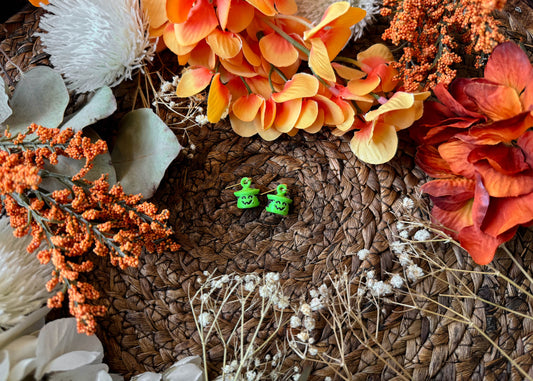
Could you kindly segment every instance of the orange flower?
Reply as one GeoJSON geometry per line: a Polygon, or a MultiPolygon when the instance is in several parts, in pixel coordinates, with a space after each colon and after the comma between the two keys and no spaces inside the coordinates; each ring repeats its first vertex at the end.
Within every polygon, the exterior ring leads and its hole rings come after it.
{"type": "Polygon", "coordinates": [[[444,225],[469,253],[477,264],[487,264],[492,260],[498,246],[512,238],[519,226],[533,225],[533,132],[528,130],[533,126],[533,106],[531,100],[533,68],[522,50],[512,43],[505,43],[495,48],[487,64],[484,79],[456,80],[451,86],[452,94],[443,88],[436,88],[436,93],[442,105],[434,105],[426,109],[439,112],[421,120],[422,126],[413,135],[417,140],[424,143],[417,152],[417,162],[429,175],[440,178],[424,185],[422,189],[429,194],[434,204],[432,214],[434,219],[444,225]]]}
{"type": "Polygon", "coordinates": [[[358,120],[354,127],[360,130],[354,134],[349,146],[359,159],[371,164],[381,164],[390,160],[396,153],[398,144],[397,131],[407,128],[422,116],[423,108],[423,102],[430,94],[429,92],[417,93],[396,92],[393,96],[377,109],[369,112],[364,116],[365,122],[358,120]]]}

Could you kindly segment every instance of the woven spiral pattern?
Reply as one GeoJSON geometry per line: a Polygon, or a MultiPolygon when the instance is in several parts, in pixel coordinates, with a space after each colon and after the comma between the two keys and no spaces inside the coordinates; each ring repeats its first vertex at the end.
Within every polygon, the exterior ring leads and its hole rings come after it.
{"type": "MultiPolygon", "coordinates": [[[[122,271],[97,258],[91,282],[96,281],[109,314],[100,321],[99,336],[105,345],[106,361],[112,370],[128,376],[148,370],[162,371],[179,358],[203,353],[189,303],[189,295],[198,288],[197,279],[204,270],[221,272],[280,272],[286,295],[294,302],[310,288],[321,284],[326,277],[346,269],[354,278],[364,265],[354,253],[363,248],[371,249],[371,261],[380,276],[400,268],[389,248],[401,199],[412,194],[426,177],[413,163],[414,148],[404,141],[397,156],[387,165],[370,166],[358,161],[350,151],[346,139],[333,137],[326,131],[316,135],[303,134],[269,143],[257,138],[240,138],[224,123],[214,126],[175,131],[184,147],[194,142],[195,150],[185,150],[169,169],[153,201],[172,212],[170,221],[183,248],[176,254],[143,255],[139,268],[122,271]],[[253,178],[253,186],[265,192],[284,182],[293,201],[288,217],[282,217],[265,212],[266,195],[260,196],[261,206],[250,210],[238,210],[233,192],[240,187],[227,189],[245,176],[253,178]]],[[[464,252],[444,243],[435,250],[432,266],[423,265],[426,276],[413,286],[409,293],[396,295],[393,301],[382,300],[379,311],[372,302],[361,307],[361,318],[371,335],[360,341],[365,335],[360,326],[344,337],[345,358],[354,380],[405,379],[467,380],[520,379],[533,375],[533,323],[533,300],[522,291],[532,289],[531,281],[519,267],[532,274],[532,230],[521,230],[515,239],[507,244],[516,261],[499,251],[491,269],[475,267],[464,252]],[[521,286],[521,290],[509,284],[509,278],[521,286]]],[[[0,45],[14,63],[25,70],[36,64],[47,64],[46,57],[33,33],[37,29],[40,10],[22,11],[0,27],[0,45]]],[[[528,34],[517,26],[531,15],[528,1],[510,1],[505,16],[508,35],[520,34],[527,48],[531,46],[528,34]]],[[[318,321],[316,341],[328,344],[331,355],[337,352],[333,331],[322,321],[318,321]]],[[[207,355],[212,370],[218,369],[222,361],[222,343],[213,343],[207,355]]],[[[1,55],[2,78],[13,82],[19,78],[18,70],[1,55]]],[[[310,381],[336,376],[332,368],[315,364],[310,381]]],[[[236,323],[231,311],[225,311],[219,323],[229,331],[236,323]]],[[[121,103],[127,104],[125,91],[131,83],[114,89],[121,103]]],[[[251,328],[258,322],[257,313],[253,310],[248,321],[251,328]]],[[[296,355],[290,355],[287,364],[302,364],[296,355]]]]}

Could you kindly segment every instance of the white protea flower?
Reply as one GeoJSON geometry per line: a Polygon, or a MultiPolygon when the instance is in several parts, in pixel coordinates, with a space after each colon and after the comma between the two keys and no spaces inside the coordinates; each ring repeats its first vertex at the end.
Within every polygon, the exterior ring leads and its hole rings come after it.
{"type": "MultiPolygon", "coordinates": [[[[367,12],[365,18],[352,27],[354,40],[358,39],[362,36],[364,29],[367,25],[371,24],[374,19],[374,16],[379,13],[381,2],[380,0],[349,0],[350,5],[356,7],[363,9],[367,12]]],[[[327,7],[339,0],[296,0],[298,8],[298,15],[306,18],[313,22],[318,23],[327,7]]]]}
{"type": "Polygon", "coordinates": [[[13,230],[10,226],[8,218],[2,217],[0,221],[0,332],[17,324],[26,315],[42,307],[50,296],[45,287],[51,272],[51,267],[40,264],[34,253],[30,254],[26,250],[27,245],[31,242],[31,236],[17,238],[13,236],[13,230]]]}
{"type": "Polygon", "coordinates": [[[140,12],[139,0],[51,0],[49,5],[43,7],[48,13],[42,16],[39,27],[47,33],[38,33],[45,47],[45,51],[50,54],[50,63],[63,75],[69,89],[81,93],[95,90],[103,86],[115,86],[125,79],[130,79],[134,70],[142,67],[144,59],[151,59],[155,47],[149,40],[147,18],[140,12]]]}

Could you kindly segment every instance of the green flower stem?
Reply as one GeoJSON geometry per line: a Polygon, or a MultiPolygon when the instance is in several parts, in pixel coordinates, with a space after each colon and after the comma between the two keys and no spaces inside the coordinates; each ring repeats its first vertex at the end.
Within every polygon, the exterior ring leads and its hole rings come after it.
{"type": "Polygon", "coordinates": [[[309,49],[302,45],[297,41],[291,37],[284,31],[276,25],[271,22],[267,19],[263,17],[262,20],[264,22],[270,27],[277,33],[289,42],[296,48],[305,54],[309,57],[310,53],[309,49]]]}

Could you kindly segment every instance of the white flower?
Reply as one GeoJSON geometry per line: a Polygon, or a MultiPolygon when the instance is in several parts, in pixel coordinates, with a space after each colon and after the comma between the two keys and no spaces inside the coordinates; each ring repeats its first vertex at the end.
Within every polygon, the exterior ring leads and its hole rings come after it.
{"type": "Polygon", "coordinates": [[[374,270],[370,270],[366,272],[366,277],[368,280],[376,278],[375,277],[375,272],[374,270]]]}
{"type": "Polygon", "coordinates": [[[406,272],[408,278],[414,281],[423,276],[424,274],[423,270],[417,265],[416,264],[412,264],[408,266],[406,272]]]}
{"type": "Polygon", "coordinates": [[[428,241],[431,237],[431,233],[425,229],[420,229],[422,230],[419,230],[415,233],[413,238],[417,241],[428,241]]]}
{"type": "Polygon", "coordinates": [[[368,249],[362,249],[357,252],[357,254],[358,258],[362,261],[365,260],[368,256],[370,252],[368,249]]]}
{"type": "Polygon", "coordinates": [[[401,231],[406,229],[407,227],[405,223],[401,221],[399,221],[396,223],[396,227],[398,231],[401,231]]]}
{"type": "Polygon", "coordinates": [[[161,84],[160,90],[161,88],[161,92],[166,93],[168,93],[173,92],[174,88],[174,87],[171,82],[165,81],[161,84]]]}
{"type": "Polygon", "coordinates": [[[278,283],[280,278],[279,277],[279,273],[275,273],[271,272],[266,274],[264,279],[267,284],[274,284],[274,285],[278,283]]]}
{"type": "Polygon", "coordinates": [[[312,310],[310,305],[306,303],[303,303],[300,307],[300,312],[302,312],[302,314],[306,316],[310,316],[312,310]]]}
{"type": "Polygon", "coordinates": [[[8,218],[0,218],[0,332],[17,324],[27,314],[39,309],[51,295],[47,292],[45,287],[51,271],[50,265],[41,265],[33,253],[27,253],[26,248],[31,241],[31,236],[19,238],[14,237],[8,218]]]}
{"type": "Polygon", "coordinates": [[[249,381],[253,381],[256,379],[257,373],[255,371],[251,371],[251,370],[246,372],[246,380],[249,381]]]}
{"type": "Polygon", "coordinates": [[[255,288],[255,286],[256,286],[254,282],[246,282],[244,286],[244,289],[248,292],[253,292],[255,288]]]}
{"type": "Polygon", "coordinates": [[[316,311],[321,309],[324,308],[324,305],[321,299],[319,298],[313,298],[310,303],[310,307],[312,311],[316,311]]]}
{"type": "Polygon", "coordinates": [[[404,282],[404,280],[402,276],[398,274],[394,274],[391,278],[390,280],[390,284],[395,288],[400,288],[403,286],[404,282]]]}
{"type": "Polygon", "coordinates": [[[389,294],[392,293],[392,286],[389,284],[382,281],[378,281],[373,284],[371,288],[371,294],[376,297],[384,296],[389,294]]]}
{"type": "Polygon", "coordinates": [[[45,51],[51,55],[50,60],[52,64],[64,77],[69,89],[79,92],[93,91],[103,86],[115,86],[125,79],[131,78],[134,70],[142,66],[144,60],[151,57],[154,49],[149,40],[147,21],[140,11],[139,0],[53,0],[50,4],[43,7],[48,13],[43,15],[39,26],[47,33],[38,33],[45,47],[45,51]]]}
{"type": "Polygon", "coordinates": [[[315,319],[311,317],[305,317],[303,321],[303,326],[309,331],[311,331],[315,329],[315,319]]]}
{"type": "Polygon", "coordinates": [[[405,244],[402,243],[398,241],[393,241],[389,246],[392,251],[397,254],[401,254],[404,253],[405,249],[405,244]]]}
{"type": "Polygon", "coordinates": [[[399,236],[404,239],[408,239],[409,237],[409,232],[407,230],[403,230],[399,232],[399,236]]]}
{"type": "Polygon", "coordinates": [[[315,347],[310,347],[308,351],[309,355],[314,356],[316,356],[318,352],[318,349],[315,347]]]}
{"type": "Polygon", "coordinates": [[[412,262],[412,261],[409,255],[410,254],[405,253],[401,253],[399,257],[399,261],[402,267],[405,267],[413,263],[412,262]]]}
{"type": "Polygon", "coordinates": [[[318,290],[320,294],[323,298],[327,298],[329,295],[328,287],[324,284],[322,284],[319,288],[318,290]]]}
{"type": "Polygon", "coordinates": [[[402,205],[405,209],[410,210],[414,208],[414,202],[411,198],[407,197],[405,197],[402,201],[402,205]]]}
{"type": "Polygon", "coordinates": [[[290,319],[290,327],[293,328],[297,328],[301,326],[301,319],[295,315],[292,315],[290,319]]]}
{"type": "Polygon", "coordinates": [[[283,295],[284,294],[279,294],[279,297],[276,303],[277,307],[280,309],[284,309],[288,307],[290,303],[288,297],[283,295]]]}
{"type": "Polygon", "coordinates": [[[213,319],[211,314],[207,312],[204,312],[200,314],[198,318],[198,323],[203,327],[205,327],[212,323],[212,319],[213,319]]]}
{"type": "Polygon", "coordinates": [[[318,291],[316,289],[312,289],[309,291],[309,295],[313,298],[318,297],[319,295],[318,291]]]}

